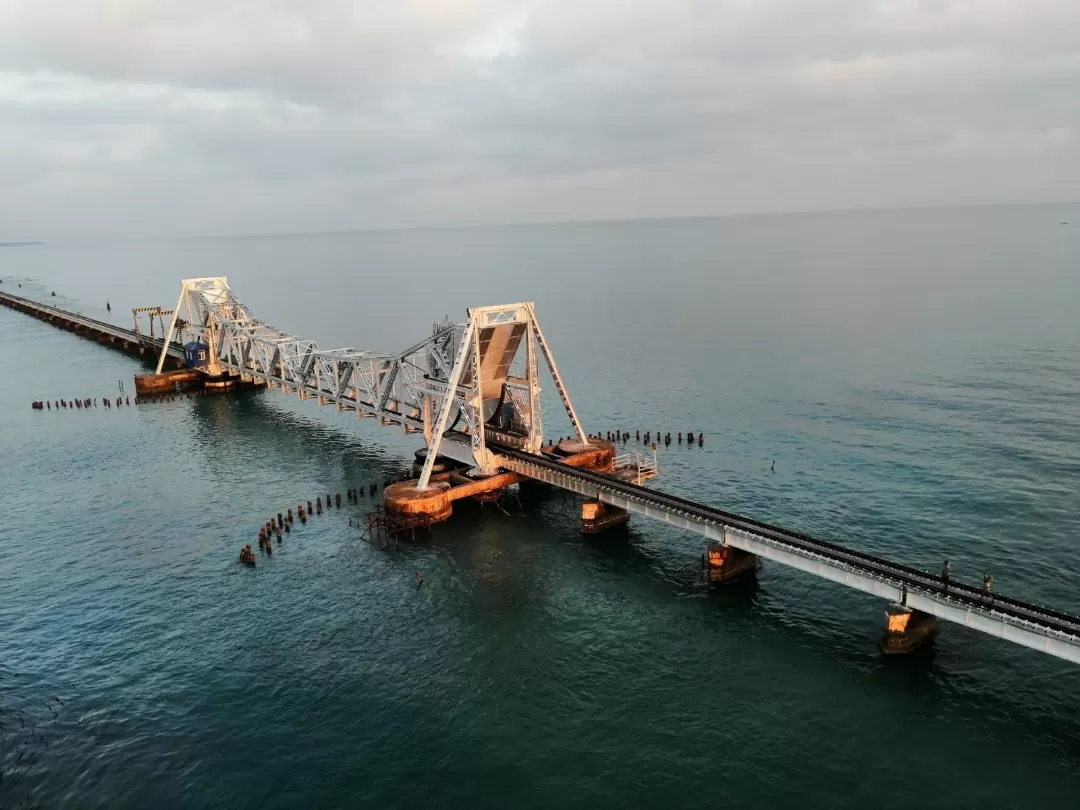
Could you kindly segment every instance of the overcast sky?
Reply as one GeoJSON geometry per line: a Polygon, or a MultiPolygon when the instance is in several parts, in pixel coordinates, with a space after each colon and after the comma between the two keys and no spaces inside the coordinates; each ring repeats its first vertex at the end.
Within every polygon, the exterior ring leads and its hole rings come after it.
{"type": "Polygon", "coordinates": [[[298,231],[995,202],[1080,199],[1080,0],[273,0],[0,0],[0,239],[298,231]]]}

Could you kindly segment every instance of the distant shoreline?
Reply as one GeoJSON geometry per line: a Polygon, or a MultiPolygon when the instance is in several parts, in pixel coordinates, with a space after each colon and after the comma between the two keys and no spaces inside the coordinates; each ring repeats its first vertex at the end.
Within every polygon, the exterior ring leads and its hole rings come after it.
{"type": "Polygon", "coordinates": [[[0,242],[0,247],[9,247],[24,246],[41,245],[45,243],[39,241],[19,241],[17,242],[0,242]]]}

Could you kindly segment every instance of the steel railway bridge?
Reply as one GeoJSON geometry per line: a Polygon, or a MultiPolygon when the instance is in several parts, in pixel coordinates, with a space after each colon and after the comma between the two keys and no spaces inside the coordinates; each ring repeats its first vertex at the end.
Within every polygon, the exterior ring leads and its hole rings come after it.
{"type": "MultiPolygon", "coordinates": [[[[887,629],[900,640],[919,622],[892,627],[896,616],[916,617],[933,632],[936,617],[1080,664],[1080,617],[939,578],[916,568],[645,487],[643,483],[657,474],[655,460],[636,454],[616,455],[613,446],[584,432],[531,302],[469,309],[467,322],[435,324],[430,335],[399,352],[383,353],[348,348],[327,350],[257,319],[233,293],[224,277],[184,280],[169,328],[159,346],[158,374],[179,353],[174,338],[181,312],[186,312],[187,358],[198,352],[198,367],[209,380],[234,379],[273,388],[423,435],[427,451],[417,480],[387,488],[387,505],[428,523],[447,517],[450,501],[530,479],[577,493],[606,508],[658,520],[707,538],[720,553],[735,552],[744,560],[766,559],[889,601],[887,629]],[[545,441],[540,393],[541,362],[547,367],[576,436],[557,445],[545,441]],[[442,472],[446,458],[469,467],[466,475],[442,472]]],[[[20,299],[22,312],[40,306],[51,320],[68,314],[20,299]]]]}

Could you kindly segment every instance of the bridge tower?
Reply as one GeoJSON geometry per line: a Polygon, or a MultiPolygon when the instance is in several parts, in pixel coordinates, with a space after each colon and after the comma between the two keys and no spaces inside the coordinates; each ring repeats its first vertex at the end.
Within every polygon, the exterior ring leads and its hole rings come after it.
{"type": "Polygon", "coordinates": [[[500,468],[499,457],[487,448],[489,435],[506,445],[515,446],[536,455],[544,443],[540,378],[541,358],[548,369],[562,403],[583,446],[588,442],[536,315],[533,302],[471,308],[457,347],[454,363],[445,382],[439,381],[440,394],[436,417],[433,422],[427,416],[435,409],[436,396],[425,395],[425,436],[429,450],[416,488],[423,490],[428,486],[433,466],[440,452],[455,458],[453,446],[444,439],[454,413],[465,420],[464,433],[468,435],[471,460],[484,474],[492,474],[500,468]]]}
{"type": "MultiPolygon", "coordinates": [[[[210,376],[220,376],[225,370],[220,363],[217,348],[220,341],[220,322],[230,316],[229,312],[218,309],[217,304],[226,303],[231,296],[225,277],[183,280],[177,304],[173,310],[170,325],[165,335],[165,347],[170,344],[176,331],[182,307],[186,310],[194,340],[208,346],[208,362],[203,370],[210,376]]],[[[156,371],[161,374],[167,354],[163,348],[156,371]]]]}

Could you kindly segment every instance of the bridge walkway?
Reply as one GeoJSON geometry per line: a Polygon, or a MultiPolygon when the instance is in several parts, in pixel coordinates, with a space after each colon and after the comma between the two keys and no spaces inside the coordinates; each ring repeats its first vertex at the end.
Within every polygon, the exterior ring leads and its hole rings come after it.
{"type": "MultiPolygon", "coordinates": [[[[0,304],[72,332],[78,332],[131,354],[144,355],[148,358],[157,358],[165,344],[163,339],[137,335],[134,331],[90,317],[68,311],[0,290],[0,304]]],[[[169,345],[168,356],[180,364],[184,361],[183,347],[176,341],[169,345]]]]}
{"type": "Polygon", "coordinates": [[[773,561],[955,623],[1080,664],[1080,617],[997,594],[985,595],[977,588],[958,582],[943,583],[941,578],[922,570],[628,482],[507,447],[497,447],[506,469],[677,527],[773,561]]]}

